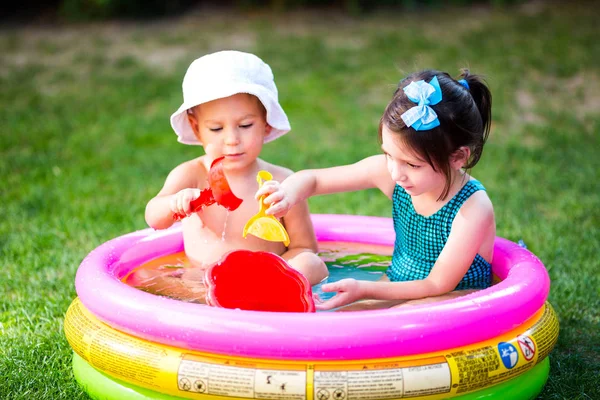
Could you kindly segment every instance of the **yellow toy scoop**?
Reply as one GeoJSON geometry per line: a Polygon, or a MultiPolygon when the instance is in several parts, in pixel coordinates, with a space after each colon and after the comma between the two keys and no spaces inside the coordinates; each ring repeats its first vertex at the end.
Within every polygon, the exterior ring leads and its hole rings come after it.
{"type": "MultiPolygon", "coordinates": [[[[265,196],[261,196],[259,199],[259,212],[251,218],[246,224],[243,231],[243,237],[245,238],[247,234],[251,234],[264,240],[278,242],[283,242],[285,246],[289,246],[290,240],[288,234],[284,226],[272,215],[266,215],[265,212],[267,208],[263,201],[265,196]]],[[[272,179],[272,174],[264,170],[257,173],[257,181],[260,187],[262,186],[263,182],[272,179]]]]}

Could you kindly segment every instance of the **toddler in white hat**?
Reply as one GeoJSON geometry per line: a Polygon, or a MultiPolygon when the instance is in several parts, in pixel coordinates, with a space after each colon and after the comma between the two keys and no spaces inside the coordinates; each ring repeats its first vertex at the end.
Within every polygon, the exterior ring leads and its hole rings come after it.
{"type": "Polygon", "coordinates": [[[200,58],[191,63],[187,71],[182,84],[184,102],[171,117],[171,124],[178,137],[178,141],[185,144],[198,145],[202,144],[190,125],[186,113],[195,106],[241,93],[251,94],[259,99],[266,111],[266,120],[272,130],[264,138],[265,143],[273,140],[285,134],[291,129],[287,116],[278,102],[278,93],[271,68],[258,57],[252,54],[235,51],[221,51],[200,58]]]}
{"type": "Polygon", "coordinates": [[[237,51],[222,51],[201,57],[190,64],[183,81],[183,103],[171,117],[171,123],[180,143],[203,146],[205,155],[180,164],[170,172],[162,189],[146,206],[146,221],[154,229],[165,229],[173,224],[175,213],[188,216],[182,222],[185,252],[193,265],[207,266],[217,261],[227,252],[240,249],[271,252],[282,256],[292,266],[304,274],[312,285],[327,277],[327,267],[316,254],[317,244],[306,201],[296,205],[282,220],[291,241],[287,247],[280,242],[266,241],[253,236],[243,237],[243,229],[248,220],[259,211],[254,196],[258,188],[257,173],[262,170],[270,172],[275,180],[281,181],[292,173],[289,169],[269,163],[259,158],[263,144],[282,136],[290,130],[288,119],[278,101],[278,94],[271,68],[255,55],[237,51]],[[244,201],[233,212],[217,206],[205,207],[194,213],[189,203],[198,198],[202,189],[206,188],[209,169],[213,161],[223,156],[222,166],[233,195],[244,201]]]}

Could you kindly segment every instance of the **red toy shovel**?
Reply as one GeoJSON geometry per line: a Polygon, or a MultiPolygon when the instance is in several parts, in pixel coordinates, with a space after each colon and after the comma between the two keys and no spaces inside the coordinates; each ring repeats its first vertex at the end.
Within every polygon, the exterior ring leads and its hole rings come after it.
{"type": "Polygon", "coordinates": [[[205,274],[205,281],[208,287],[207,298],[207,303],[212,306],[235,309],[261,311],[294,312],[315,312],[315,306],[312,295],[311,287],[305,276],[288,265],[286,261],[274,253],[260,251],[254,252],[247,250],[236,250],[228,253],[218,262],[209,267],[205,274]]]}
{"type": "MultiPolygon", "coordinates": [[[[242,202],[242,199],[237,198],[232,192],[224,174],[222,162],[225,157],[219,157],[212,162],[208,175],[208,181],[209,187],[202,190],[199,197],[190,203],[192,212],[198,212],[202,207],[206,207],[215,203],[226,208],[230,211],[237,209],[242,202]]],[[[176,222],[186,217],[186,214],[174,214],[173,218],[176,222]]]]}

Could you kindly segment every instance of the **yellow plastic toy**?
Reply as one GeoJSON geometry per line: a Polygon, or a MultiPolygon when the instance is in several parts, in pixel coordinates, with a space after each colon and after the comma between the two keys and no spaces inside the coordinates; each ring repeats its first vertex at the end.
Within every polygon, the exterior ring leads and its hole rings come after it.
{"type": "MultiPolygon", "coordinates": [[[[261,196],[259,199],[259,212],[251,218],[246,224],[243,231],[243,237],[245,238],[247,234],[251,234],[264,240],[279,242],[283,242],[285,246],[289,246],[290,240],[288,234],[284,226],[272,215],[264,214],[267,208],[263,201],[265,196],[261,196]]],[[[264,182],[273,179],[272,174],[263,170],[257,174],[257,181],[260,188],[264,182]]]]}

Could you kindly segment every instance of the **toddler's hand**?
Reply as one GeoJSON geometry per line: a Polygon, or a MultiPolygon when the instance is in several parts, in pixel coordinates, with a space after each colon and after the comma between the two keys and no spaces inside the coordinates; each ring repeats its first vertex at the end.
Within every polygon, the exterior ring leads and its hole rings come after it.
{"type": "Polygon", "coordinates": [[[353,279],[342,279],[342,280],[328,284],[322,285],[321,289],[325,292],[338,292],[335,296],[325,302],[319,303],[315,303],[316,310],[328,310],[346,305],[354,302],[362,298],[362,290],[360,281],[353,279]]]}
{"type": "Polygon", "coordinates": [[[264,183],[255,194],[255,198],[258,200],[261,196],[265,196],[263,202],[267,205],[271,206],[266,210],[266,214],[273,215],[278,218],[283,218],[295,204],[295,202],[292,197],[282,186],[278,181],[272,180],[264,182],[264,183]]]}
{"type": "Polygon", "coordinates": [[[191,215],[193,211],[191,208],[190,204],[193,200],[197,199],[200,195],[200,189],[187,188],[180,191],[172,196],[170,202],[170,209],[174,215],[189,216],[191,215]]]}

